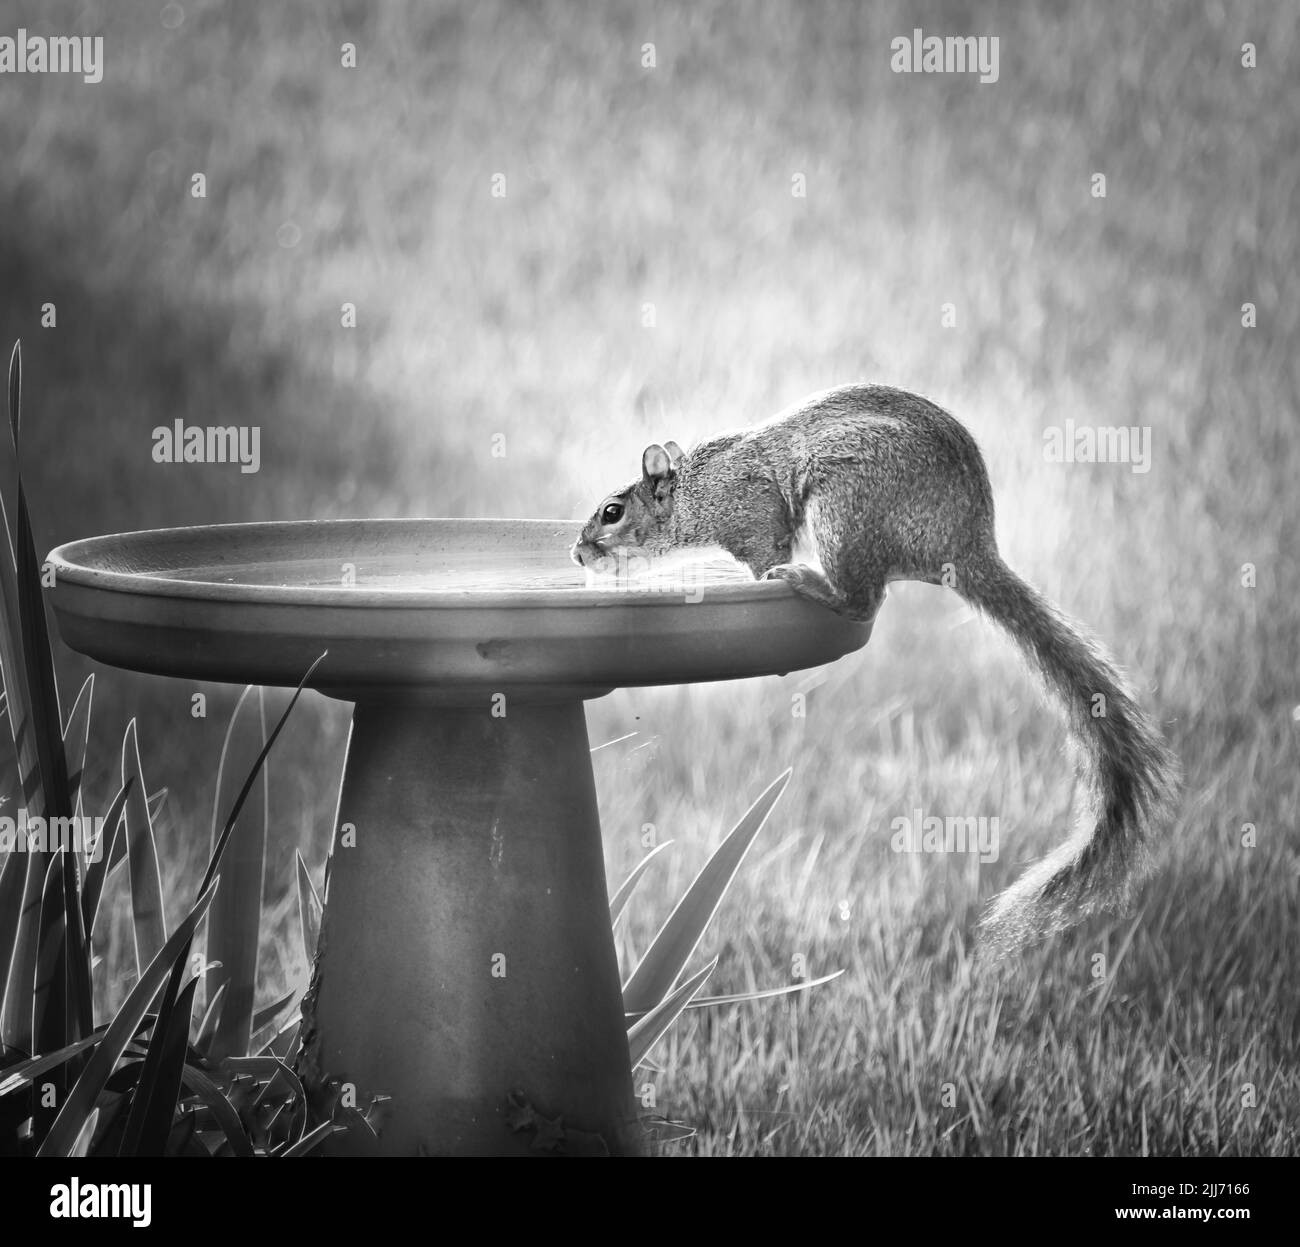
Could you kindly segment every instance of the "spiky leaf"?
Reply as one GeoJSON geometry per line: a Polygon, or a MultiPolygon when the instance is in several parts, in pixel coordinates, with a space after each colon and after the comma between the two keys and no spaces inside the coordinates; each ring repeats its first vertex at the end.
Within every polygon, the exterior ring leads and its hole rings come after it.
{"type": "Polygon", "coordinates": [[[787,784],[791,773],[788,769],[762,793],[711,857],[657,935],[624,987],[624,1008],[627,1013],[646,1013],[663,1001],[679,978],[723,898],[744,857],[787,784]]]}
{"type": "Polygon", "coordinates": [[[700,971],[688,979],[631,1027],[628,1032],[629,1053],[632,1069],[636,1068],[662,1036],[672,1025],[694,996],[702,987],[718,964],[718,959],[714,958],[700,971]]]}
{"type": "MultiPolygon", "coordinates": [[[[255,799],[247,801],[231,835],[222,866],[223,885],[214,902],[207,923],[207,960],[221,964],[209,973],[207,990],[209,994],[226,986],[225,998],[208,1054],[214,1061],[247,1054],[253,1028],[254,996],[256,988],[269,797],[266,768],[262,767],[258,776],[255,799]]],[[[212,816],[211,844],[214,849],[222,830],[221,819],[266,740],[264,698],[260,688],[245,687],[232,714],[221,750],[212,816]]]]}
{"type": "Polygon", "coordinates": [[[156,842],[148,809],[137,738],[136,721],[132,718],[125,732],[122,750],[121,769],[123,786],[130,784],[125,803],[125,839],[129,876],[136,965],[138,974],[153,960],[167,939],[162,886],[156,842]]]}
{"type": "Polygon", "coordinates": [[[184,964],[195,929],[211,903],[215,890],[210,880],[196,903],[146,968],[128,995],[71,1091],[38,1152],[42,1156],[67,1156],[114,1068],[137,1029],[156,993],[176,964],[184,964]]]}

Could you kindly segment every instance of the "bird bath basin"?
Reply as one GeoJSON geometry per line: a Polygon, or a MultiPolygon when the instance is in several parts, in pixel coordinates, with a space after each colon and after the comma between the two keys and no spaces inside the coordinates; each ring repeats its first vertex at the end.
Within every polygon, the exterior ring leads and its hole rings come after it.
{"type": "MultiPolygon", "coordinates": [[[[385,1154],[504,1154],[529,1150],[530,1132],[510,1130],[508,1096],[517,1092],[541,1115],[603,1140],[612,1154],[640,1151],[583,701],[622,687],[752,677],[824,664],[864,645],[871,631],[797,597],[783,581],[754,582],[743,569],[715,566],[593,588],[567,555],[578,526],[555,520],[378,520],[243,524],[117,534],[69,543],[54,551],[52,602],[61,635],[70,647],[115,667],[187,679],[292,686],[325,649],[309,687],[355,704],[335,827],[331,880],[304,1021],[303,1073],[353,1084],[360,1104],[371,1094],[388,1095],[378,1149],[385,1154]]],[[[344,1150],[361,1144],[350,1134],[337,1136],[344,1150]]]]}

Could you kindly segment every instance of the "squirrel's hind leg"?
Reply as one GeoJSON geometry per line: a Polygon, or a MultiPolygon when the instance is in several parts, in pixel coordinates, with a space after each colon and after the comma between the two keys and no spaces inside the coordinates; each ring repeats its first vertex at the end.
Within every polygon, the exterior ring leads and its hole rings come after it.
{"type": "Polygon", "coordinates": [[[811,533],[823,572],[804,565],[784,563],[768,568],[765,577],[784,579],[800,594],[848,618],[866,622],[874,619],[885,597],[889,568],[876,545],[860,539],[846,540],[828,521],[828,512],[815,505],[810,511],[811,533]]]}
{"type": "Polygon", "coordinates": [[[818,603],[845,617],[864,622],[873,620],[885,595],[885,587],[883,577],[873,593],[870,586],[864,586],[847,595],[840,592],[826,576],[807,566],[799,564],[780,564],[767,570],[762,579],[783,579],[800,595],[818,603]]]}

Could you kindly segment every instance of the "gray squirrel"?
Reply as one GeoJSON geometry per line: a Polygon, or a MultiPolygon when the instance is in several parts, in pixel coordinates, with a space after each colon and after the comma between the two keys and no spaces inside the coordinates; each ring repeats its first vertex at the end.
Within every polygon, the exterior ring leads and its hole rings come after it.
{"type": "Polygon", "coordinates": [[[571,550],[572,560],[598,574],[612,569],[622,552],[654,557],[688,547],[722,547],[759,578],[780,578],[801,595],[856,621],[874,619],[892,579],[949,585],[1014,638],[1064,707],[1088,801],[1075,833],[989,904],[981,924],[985,943],[997,956],[1100,911],[1124,908],[1151,867],[1153,834],[1172,820],[1180,778],[1178,763],[1157,727],[1140,708],[1119,669],[1101,645],[1010,569],[997,554],[992,490],[979,448],[969,432],[947,412],[917,394],[878,385],[851,385],[812,395],[761,424],[712,436],[685,454],[674,441],[645,448],[640,479],[604,497],[571,550]],[[790,561],[799,534],[810,536],[823,571],[790,561]]]}

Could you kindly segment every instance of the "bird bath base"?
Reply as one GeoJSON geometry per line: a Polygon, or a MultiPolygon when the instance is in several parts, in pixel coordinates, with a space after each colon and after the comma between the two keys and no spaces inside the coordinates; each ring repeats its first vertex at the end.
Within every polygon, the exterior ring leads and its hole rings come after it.
{"type": "Polygon", "coordinates": [[[646,1147],[636,1114],[583,701],[623,686],[747,677],[820,665],[866,644],[871,626],[844,620],[795,596],[782,581],[755,582],[739,575],[650,591],[593,589],[566,557],[577,526],[553,521],[323,521],[160,530],[72,542],[51,554],[54,608],[63,639],[74,649],[118,667],[191,679],[293,686],[324,649],[310,687],[354,703],[320,941],[304,1009],[302,1071],[311,1086],[350,1085],[359,1108],[380,1095],[378,1139],[356,1128],[331,1140],[333,1151],[396,1154],[638,1153],[646,1147]]]}
{"type": "Polygon", "coordinates": [[[305,1017],[304,1073],[346,1079],[362,1091],[402,1095],[401,1112],[382,1115],[382,1150],[404,1154],[526,1151],[540,1141],[529,1130],[510,1130],[508,1097],[514,1092],[544,1116],[602,1140],[611,1154],[638,1151],[618,974],[610,928],[600,830],[582,703],[516,705],[495,720],[484,706],[459,709],[365,701],[356,704],[338,812],[327,909],[305,1017]]]}

